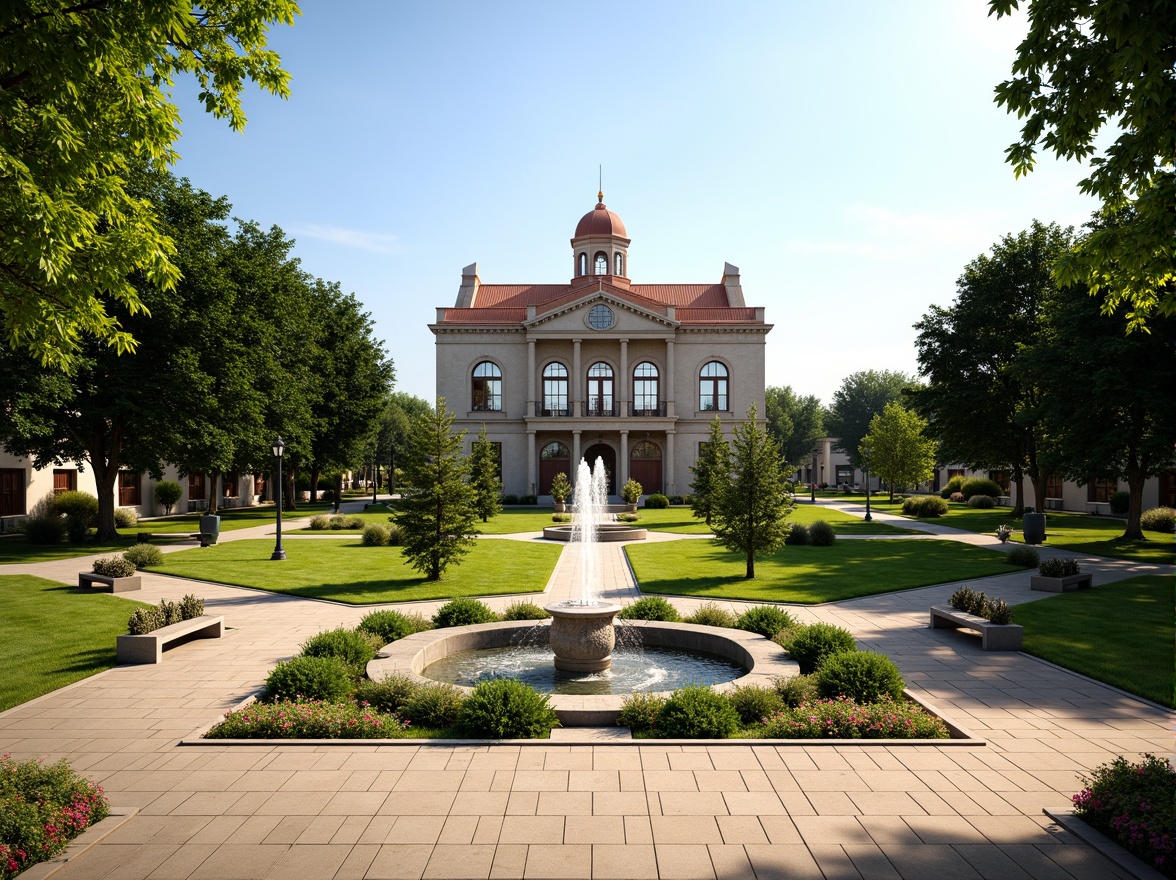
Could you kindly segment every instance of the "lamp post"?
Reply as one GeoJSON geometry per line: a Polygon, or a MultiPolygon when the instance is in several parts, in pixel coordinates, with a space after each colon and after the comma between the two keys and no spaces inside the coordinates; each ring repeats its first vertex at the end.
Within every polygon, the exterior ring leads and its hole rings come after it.
{"type": "Polygon", "coordinates": [[[864,519],[867,523],[872,521],[871,508],[871,496],[870,489],[869,472],[871,448],[867,443],[859,447],[859,451],[862,455],[864,468],[866,497],[866,511],[864,519]]]}
{"type": "Polygon", "coordinates": [[[812,450],[812,466],[810,474],[810,502],[815,504],[816,479],[817,471],[817,463],[818,449],[815,445],[812,450]]]}
{"type": "Polygon", "coordinates": [[[281,468],[285,445],[279,435],[272,445],[272,452],[277,462],[277,479],[276,504],[277,508],[276,531],[276,541],[275,548],[270,560],[286,560],[286,554],[282,547],[282,510],[283,500],[282,496],[283,486],[281,468]]]}
{"type": "Polygon", "coordinates": [[[378,453],[378,447],[373,449],[372,468],[372,479],[373,497],[372,502],[373,508],[377,502],[378,470],[379,472],[378,453]]]}

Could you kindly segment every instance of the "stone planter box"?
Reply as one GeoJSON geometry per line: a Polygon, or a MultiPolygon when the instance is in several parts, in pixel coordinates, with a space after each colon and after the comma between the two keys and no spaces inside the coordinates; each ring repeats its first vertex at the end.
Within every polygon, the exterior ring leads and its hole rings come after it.
{"type": "Polygon", "coordinates": [[[1021,650],[1023,641],[1023,626],[1015,624],[995,624],[984,618],[946,606],[931,606],[929,628],[938,628],[969,629],[980,633],[982,650],[1021,650]]]}
{"type": "Polygon", "coordinates": [[[92,572],[84,572],[78,574],[78,587],[89,588],[104,592],[119,593],[141,590],[141,577],[137,575],[125,577],[113,577],[92,572]]]}
{"type": "Polygon", "coordinates": [[[1040,591],[1058,593],[1070,592],[1092,588],[1092,573],[1080,573],[1074,575],[1059,577],[1050,577],[1038,575],[1031,576],[1031,590],[1040,591]]]}
{"type": "Polygon", "coordinates": [[[173,647],[196,638],[221,638],[224,631],[224,616],[203,616],[163,627],[146,634],[125,634],[116,636],[116,650],[117,662],[121,664],[146,664],[161,663],[164,647],[173,647]]]}

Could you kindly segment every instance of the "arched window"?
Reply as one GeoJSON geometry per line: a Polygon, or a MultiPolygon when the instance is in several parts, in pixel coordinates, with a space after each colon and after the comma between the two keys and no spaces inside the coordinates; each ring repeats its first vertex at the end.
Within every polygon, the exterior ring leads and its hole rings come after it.
{"type": "Polygon", "coordinates": [[[566,445],[558,441],[552,441],[543,447],[540,454],[542,460],[566,460],[570,459],[570,453],[566,445]]]}
{"type": "Polygon", "coordinates": [[[614,410],[613,389],[614,385],[613,370],[609,364],[599,361],[590,368],[587,375],[588,383],[588,396],[586,402],[587,415],[594,416],[608,416],[615,415],[614,410]]]}
{"type": "Polygon", "coordinates": [[[615,254],[614,260],[615,268],[614,275],[624,276],[624,256],[619,252],[615,254]]]}
{"type": "Polygon", "coordinates": [[[699,390],[699,410],[728,411],[728,371],[725,365],[715,360],[704,365],[700,373],[699,390]]]}
{"type": "Polygon", "coordinates": [[[566,416],[570,415],[568,400],[568,370],[562,363],[552,362],[545,367],[543,373],[543,416],[566,416]]]}
{"type": "Polygon", "coordinates": [[[653,442],[646,440],[640,440],[631,449],[630,458],[636,460],[660,460],[662,457],[661,449],[653,442]]]}
{"type": "Polygon", "coordinates": [[[497,365],[491,362],[485,361],[476,365],[472,375],[472,410],[477,411],[500,411],[502,407],[502,389],[501,370],[497,365]]]}
{"type": "Polygon", "coordinates": [[[583,276],[587,274],[587,257],[586,253],[580,253],[578,259],[578,270],[577,272],[578,276],[583,276]]]}
{"type": "Polygon", "coordinates": [[[660,414],[659,383],[659,371],[655,364],[646,361],[637,364],[633,372],[633,416],[655,416],[660,414]]]}
{"type": "Polygon", "coordinates": [[[599,275],[608,275],[608,262],[606,254],[603,252],[598,252],[594,258],[594,274],[599,275]]]}

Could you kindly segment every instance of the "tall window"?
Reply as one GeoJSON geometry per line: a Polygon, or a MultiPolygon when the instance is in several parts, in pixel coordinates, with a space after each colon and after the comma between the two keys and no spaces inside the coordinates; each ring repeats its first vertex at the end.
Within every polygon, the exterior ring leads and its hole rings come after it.
{"type": "Polygon", "coordinates": [[[240,476],[238,472],[232,472],[223,475],[222,480],[222,495],[226,498],[235,498],[239,497],[239,492],[240,476]]]}
{"type": "Polygon", "coordinates": [[[650,415],[657,415],[659,411],[659,372],[657,366],[650,362],[641,362],[633,370],[633,407],[635,416],[650,415]]]}
{"type": "Polygon", "coordinates": [[[700,381],[699,410],[728,411],[728,371],[725,365],[715,360],[704,365],[700,373],[700,381]]]}
{"type": "Polygon", "coordinates": [[[599,252],[595,255],[594,262],[594,275],[608,275],[608,262],[606,254],[603,252],[599,252]]]}
{"type": "Polygon", "coordinates": [[[138,506],[141,502],[141,474],[127,471],[120,471],[118,475],[119,492],[119,506],[138,506]]]}
{"type": "Polygon", "coordinates": [[[543,415],[552,416],[565,416],[569,414],[568,393],[568,372],[566,367],[558,362],[552,362],[545,367],[543,373],[543,415]]]}
{"type": "Polygon", "coordinates": [[[497,365],[491,362],[481,362],[474,368],[472,382],[472,409],[476,411],[500,411],[502,407],[502,389],[501,370],[497,365]]]}
{"type": "Polygon", "coordinates": [[[624,256],[620,253],[616,253],[614,259],[614,274],[624,276],[624,256]]]}
{"type": "Polygon", "coordinates": [[[188,474],[188,493],[190,501],[202,501],[206,499],[205,490],[205,475],[202,471],[188,474]]]}
{"type": "Polygon", "coordinates": [[[586,403],[589,415],[611,415],[613,408],[613,372],[611,366],[606,363],[598,362],[591,367],[588,372],[588,398],[586,403]]]}
{"type": "Polygon", "coordinates": [[[587,274],[587,257],[586,253],[580,253],[578,257],[578,276],[583,276],[587,274]]]}
{"type": "Polygon", "coordinates": [[[1091,479],[1088,483],[1088,501],[1093,502],[1109,502],[1110,496],[1117,491],[1117,480],[1113,479],[1091,479]]]}
{"type": "Polygon", "coordinates": [[[1060,499],[1063,497],[1063,486],[1061,476],[1049,476],[1046,481],[1045,498],[1060,499]]]}
{"type": "Polygon", "coordinates": [[[55,495],[70,491],[75,491],[77,487],[77,471],[73,469],[55,469],[53,472],[53,491],[55,495]]]}

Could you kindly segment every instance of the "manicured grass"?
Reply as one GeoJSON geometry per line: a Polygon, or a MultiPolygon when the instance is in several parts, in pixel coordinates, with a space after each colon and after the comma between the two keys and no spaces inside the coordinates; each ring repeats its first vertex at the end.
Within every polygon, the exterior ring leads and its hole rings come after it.
{"type": "Polygon", "coordinates": [[[400,547],[365,547],[357,540],[342,539],[329,541],[294,538],[284,542],[287,560],[271,562],[273,540],[237,541],[165,555],[163,564],[152,570],[191,578],[354,604],[365,604],[535,592],[543,591],[562,548],[551,544],[506,541],[481,541],[456,565],[449,568],[440,582],[428,582],[404,562],[400,547]]]}
{"type": "Polygon", "coordinates": [[[116,541],[98,542],[91,540],[81,544],[74,544],[63,542],[51,545],[29,544],[23,535],[0,538],[0,565],[33,563],[100,554],[118,554],[130,547],[136,542],[134,537],[126,537],[116,541]]]}
{"type": "Polygon", "coordinates": [[[837,534],[847,535],[870,534],[888,534],[893,535],[918,533],[914,530],[873,521],[868,523],[859,517],[819,505],[803,504],[796,504],[788,518],[789,522],[802,524],[807,526],[818,520],[823,520],[831,526],[837,534]]]}
{"type": "Polygon", "coordinates": [[[745,558],[712,541],[693,541],[637,545],[625,545],[642,592],[712,598],[809,604],[834,601],[957,580],[1010,572],[1002,553],[949,541],[896,539],[881,541],[840,541],[830,547],[785,546],[771,556],[756,559],[756,579],[745,580],[745,558]]]}
{"type": "Polygon", "coordinates": [[[76,588],[32,576],[0,576],[0,670],[0,711],[9,708],[116,665],[115,636],[127,632],[127,620],[136,608],[148,606],[111,595],[76,588]]]}
{"type": "MultiPolygon", "coordinates": [[[[221,518],[220,529],[224,531],[274,524],[276,520],[276,509],[272,503],[255,506],[220,510],[217,515],[221,518]]],[[[179,533],[189,534],[198,531],[201,512],[190,513],[141,521],[134,527],[119,530],[120,534],[134,537],[140,532],[149,532],[158,534],[179,533]]],[[[283,515],[284,523],[292,519],[327,513],[333,510],[333,504],[326,502],[300,502],[296,511],[285,511],[283,515]]]]}
{"type": "Polygon", "coordinates": [[[1014,621],[1024,627],[1024,650],[1036,656],[1162,704],[1174,708],[1173,675],[1174,662],[1173,585],[1171,576],[1149,575],[1124,580],[1085,591],[1059,595],[1014,607],[1014,621]]]}

